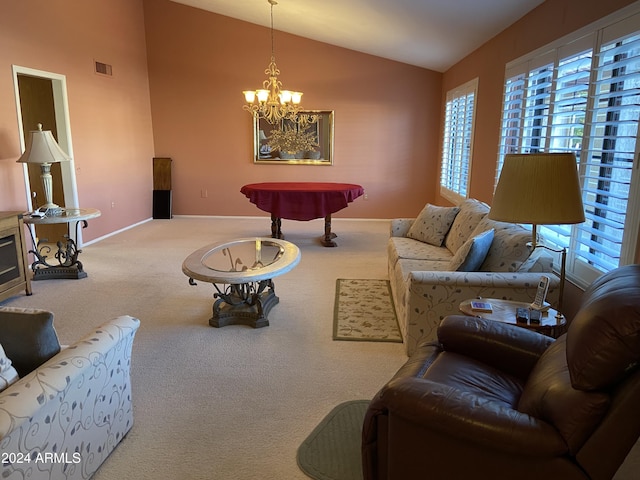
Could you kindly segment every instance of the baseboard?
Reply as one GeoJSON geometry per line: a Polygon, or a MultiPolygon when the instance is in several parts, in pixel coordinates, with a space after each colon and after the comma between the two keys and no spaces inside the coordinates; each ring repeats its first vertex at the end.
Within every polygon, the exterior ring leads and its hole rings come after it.
{"type": "Polygon", "coordinates": [[[88,246],[95,243],[123,232],[153,220],[153,218],[148,218],[146,219],[131,225],[118,230],[114,231],[102,236],[86,242],[83,242],[83,246],[88,246]]]}

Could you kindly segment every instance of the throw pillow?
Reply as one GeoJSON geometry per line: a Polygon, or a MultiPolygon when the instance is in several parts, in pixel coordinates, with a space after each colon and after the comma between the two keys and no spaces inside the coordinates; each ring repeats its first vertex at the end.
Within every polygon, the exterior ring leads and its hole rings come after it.
{"type": "Polygon", "coordinates": [[[60,346],[56,332],[53,326],[53,313],[44,310],[7,307],[0,307],[0,342],[4,347],[7,355],[11,360],[20,377],[23,377],[60,352],[60,346]]]}
{"type": "Polygon", "coordinates": [[[2,391],[15,382],[19,379],[18,374],[16,370],[12,365],[11,360],[7,356],[1,344],[0,345],[0,391],[2,391]]]}
{"type": "Polygon", "coordinates": [[[435,246],[442,246],[444,239],[460,209],[457,207],[441,207],[427,204],[420,213],[413,223],[406,236],[435,246]]]}
{"type": "Polygon", "coordinates": [[[449,269],[452,271],[470,272],[478,270],[484,261],[491,246],[494,236],[494,229],[490,229],[475,236],[464,243],[454,255],[450,263],[449,269]]]}

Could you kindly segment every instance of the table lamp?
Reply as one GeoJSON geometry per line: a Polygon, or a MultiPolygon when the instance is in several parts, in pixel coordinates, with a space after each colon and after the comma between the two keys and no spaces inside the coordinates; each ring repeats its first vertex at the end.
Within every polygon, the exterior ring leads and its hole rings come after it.
{"type": "Polygon", "coordinates": [[[30,139],[26,146],[25,151],[17,161],[23,163],[36,163],[41,165],[41,178],[45,196],[45,204],[41,206],[39,210],[49,216],[62,214],[63,209],[52,201],[52,192],[53,192],[51,171],[51,164],[66,161],[70,161],[70,157],[62,150],[55,140],[50,130],[42,131],[42,124],[38,124],[38,130],[31,131],[30,139]]]}
{"type": "Polygon", "coordinates": [[[559,293],[558,318],[562,317],[562,309],[566,268],[566,248],[555,249],[537,242],[537,225],[556,225],[581,223],[585,221],[584,211],[575,155],[571,153],[532,153],[530,154],[507,154],[505,158],[488,217],[493,220],[525,224],[532,224],[532,250],[539,247],[561,254],[560,289],[559,293]]]}

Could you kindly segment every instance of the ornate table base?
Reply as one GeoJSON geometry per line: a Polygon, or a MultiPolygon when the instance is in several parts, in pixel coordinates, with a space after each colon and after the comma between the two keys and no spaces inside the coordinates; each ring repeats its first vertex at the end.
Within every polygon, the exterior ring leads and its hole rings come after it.
{"type": "Polygon", "coordinates": [[[58,279],[78,279],[87,277],[87,273],[83,269],[83,265],[78,259],[78,254],[82,251],[77,248],[76,244],[72,239],[65,235],[65,242],[57,242],[57,250],[53,256],[59,264],[51,264],[47,261],[53,249],[46,241],[42,242],[38,242],[37,249],[28,251],[33,254],[35,259],[31,266],[33,273],[33,280],[58,279]]]}
{"type": "MultiPolygon", "coordinates": [[[[268,315],[271,309],[280,302],[275,293],[275,288],[272,280],[268,279],[263,281],[229,285],[222,291],[217,284],[213,284],[217,292],[213,297],[218,299],[213,304],[213,313],[209,323],[212,327],[220,328],[229,325],[244,325],[259,328],[269,326],[268,315]]],[[[192,285],[197,285],[191,277],[188,282],[192,285]]]]}
{"type": "Polygon", "coordinates": [[[258,295],[249,302],[235,304],[229,304],[220,297],[213,305],[213,315],[209,320],[209,325],[217,328],[229,325],[245,325],[249,327],[258,328],[269,326],[269,320],[267,317],[272,308],[277,305],[280,300],[272,290],[258,295]]]}

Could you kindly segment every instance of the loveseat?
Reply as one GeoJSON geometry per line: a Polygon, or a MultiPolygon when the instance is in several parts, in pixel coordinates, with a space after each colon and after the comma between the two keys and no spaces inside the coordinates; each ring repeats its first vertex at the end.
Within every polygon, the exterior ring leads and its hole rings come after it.
{"type": "Polygon", "coordinates": [[[60,348],[52,324],[53,316],[49,311],[0,307],[0,352],[0,387],[6,387],[0,393],[0,452],[2,459],[0,478],[61,479],[85,479],[91,477],[132,427],[133,419],[130,373],[132,343],[140,323],[138,319],[128,316],[122,316],[107,322],[71,346],[60,348]],[[45,357],[52,357],[32,370],[45,357]]]}
{"type": "Polygon", "coordinates": [[[463,300],[481,297],[533,302],[541,274],[547,274],[551,279],[547,300],[554,306],[558,300],[558,277],[550,273],[553,265],[552,257],[542,248],[533,250],[527,245],[531,240],[531,232],[519,225],[494,221],[488,218],[489,206],[475,199],[468,199],[455,207],[441,207],[427,204],[416,218],[400,218],[391,220],[388,248],[388,269],[393,302],[407,355],[411,355],[420,340],[435,340],[437,327],[445,316],[459,312],[459,305],[463,300]]]}

